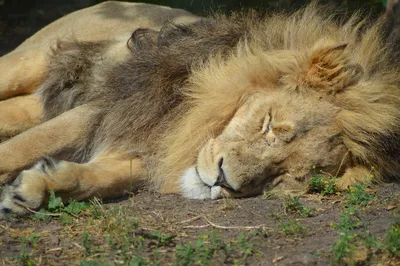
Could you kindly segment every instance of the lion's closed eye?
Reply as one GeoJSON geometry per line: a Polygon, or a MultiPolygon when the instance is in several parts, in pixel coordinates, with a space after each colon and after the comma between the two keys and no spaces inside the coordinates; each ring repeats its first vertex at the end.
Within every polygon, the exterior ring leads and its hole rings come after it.
{"type": "Polygon", "coordinates": [[[264,119],[263,118],[262,127],[262,133],[264,134],[268,134],[270,132],[271,128],[271,121],[272,119],[271,112],[270,110],[264,119]]]}

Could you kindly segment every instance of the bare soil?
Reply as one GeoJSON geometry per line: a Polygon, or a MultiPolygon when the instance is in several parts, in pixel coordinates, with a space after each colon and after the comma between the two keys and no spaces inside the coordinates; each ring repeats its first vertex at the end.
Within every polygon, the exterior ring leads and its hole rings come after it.
{"type": "MultiPolygon", "coordinates": [[[[344,195],[326,196],[309,194],[301,197],[301,202],[309,208],[314,208],[313,216],[307,218],[294,214],[287,213],[284,206],[284,197],[267,198],[263,196],[244,199],[225,199],[213,201],[186,200],[176,195],[162,195],[142,190],[137,195],[125,200],[92,207],[74,218],[71,224],[66,224],[56,217],[46,221],[37,221],[30,218],[14,218],[8,221],[0,221],[0,261],[5,265],[14,265],[32,262],[38,265],[78,265],[84,261],[96,260],[97,265],[121,264],[126,265],[129,260],[140,259],[150,264],[169,265],[178,265],[182,257],[177,253],[181,245],[195,245],[199,238],[204,240],[205,245],[212,245],[214,236],[227,245],[231,245],[234,249],[229,251],[215,250],[206,264],[267,265],[336,265],[331,248],[338,240],[339,232],[333,225],[338,223],[340,214],[344,209],[344,195]],[[297,222],[303,229],[285,233],[283,224],[297,222]],[[162,243],[161,237],[151,237],[160,233],[175,237],[162,243]],[[36,241],[26,241],[31,235],[39,234],[36,241]]],[[[374,190],[368,190],[375,198],[361,211],[362,228],[359,233],[366,231],[375,236],[378,241],[383,241],[385,233],[394,221],[400,210],[400,184],[385,184],[374,190]]],[[[400,260],[393,257],[388,258],[385,252],[371,250],[359,261],[363,265],[399,265],[400,260]]],[[[204,252],[198,248],[197,253],[204,252]]]]}

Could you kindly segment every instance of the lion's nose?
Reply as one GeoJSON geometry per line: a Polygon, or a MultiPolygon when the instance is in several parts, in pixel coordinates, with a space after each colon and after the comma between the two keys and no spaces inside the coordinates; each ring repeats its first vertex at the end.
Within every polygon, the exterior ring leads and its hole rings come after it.
{"type": "Polygon", "coordinates": [[[223,163],[223,158],[220,158],[218,162],[218,166],[219,172],[217,180],[214,184],[213,186],[219,186],[224,187],[229,189],[234,190],[229,184],[226,179],[226,177],[224,171],[222,167],[223,163]]]}

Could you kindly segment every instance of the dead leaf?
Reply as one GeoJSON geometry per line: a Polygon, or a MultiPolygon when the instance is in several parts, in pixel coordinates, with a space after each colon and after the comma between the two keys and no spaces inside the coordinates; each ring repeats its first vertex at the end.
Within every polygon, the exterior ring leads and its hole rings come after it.
{"type": "Polygon", "coordinates": [[[390,205],[385,209],[389,211],[396,208],[398,206],[394,205],[390,205]]]}
{"type": "Polygon", "coordinates": [[[275,257],[272,261],[273,264],[275,264],[285,258],[283,257],[285,256],[277,256],[279,257],[275,257]]]}

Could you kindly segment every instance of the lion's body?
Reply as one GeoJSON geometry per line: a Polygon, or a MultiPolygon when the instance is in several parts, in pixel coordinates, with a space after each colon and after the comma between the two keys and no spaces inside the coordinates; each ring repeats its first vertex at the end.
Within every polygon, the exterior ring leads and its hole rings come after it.
{"type": "Polygon", "coordinates": [[[302,184],[314,167],[341,177],[338,185],[343,188],[358,182],[366,182],[372,173],[378,178],[398,176],[400,169],[398,154],[400,127],[400,78],[398,66],[392,64],[390,47],[385,48],[380,23],[368,27],[354,17],[345,24],[337,24],[329,17],[320,15],[315,4],[292,16],[276,15],[265,17],[255,14],[238,14],[228,18],[221,16],[202,20],[186,15],[186,24],[168,23],[163,26],[143,26],[121,42],[109,38],[60,41],[54,48],[46,67],[46,75],[37,92],[42,102],[44,123],[13,138],[0,146],[0,166],[3,182],[14,178],[16,171],[27,168],[45,155],[61,160],[45,159],[20,174],[12,186],[3,192],[2,211],[27,212],[23,207],[38,208],[44,202],[46,191],[52,189],[65,198],[86,199],[96,195],[105,198],[120,196],[144,182],[151,188],[167,193],[179,193],[191,198],[218,198],[222,196],[247,196],[259,194],[266,187],[294,181],[302,184]]]}
{"type": "MultiPolygon", "coordinates": [[[[65,16],[45,27],[24,42],[10,53],[0,58],[0,100],[8,99],[12,97],[29,94],[35,91],[46,77],[48,65],[48,57],[58,40],[66,40],[80,42],[108,42],[107,50],[103,51],[102,58],[107,60],[111,64],[123,59],[129,55],[129,51],[126,46],[127,41],[135,29],[139,28],[160,29],[165,22],[172,21],[179,23],[192,23],[200,18],[183,10],[141,3],[127,3],[110,1],[88,8],[77,11],[65,16]]],[[[34,96],[25,99],[29,106],[26,111],[30,115],[20,115],[14,123],[7,122],[9,114],[2,111],[0,115],[1,122],[6,121],[0,125],[0,136],[8,138],[17,134],[32,126],[37,125],[41,118],[41,107],[39,103],[34,104],[34,96]]],[[[20,97],[19,102],[25,103],[24,97],[20,97]]],[[[0,109],[8,103],[3,101],[0,109]]]]}

